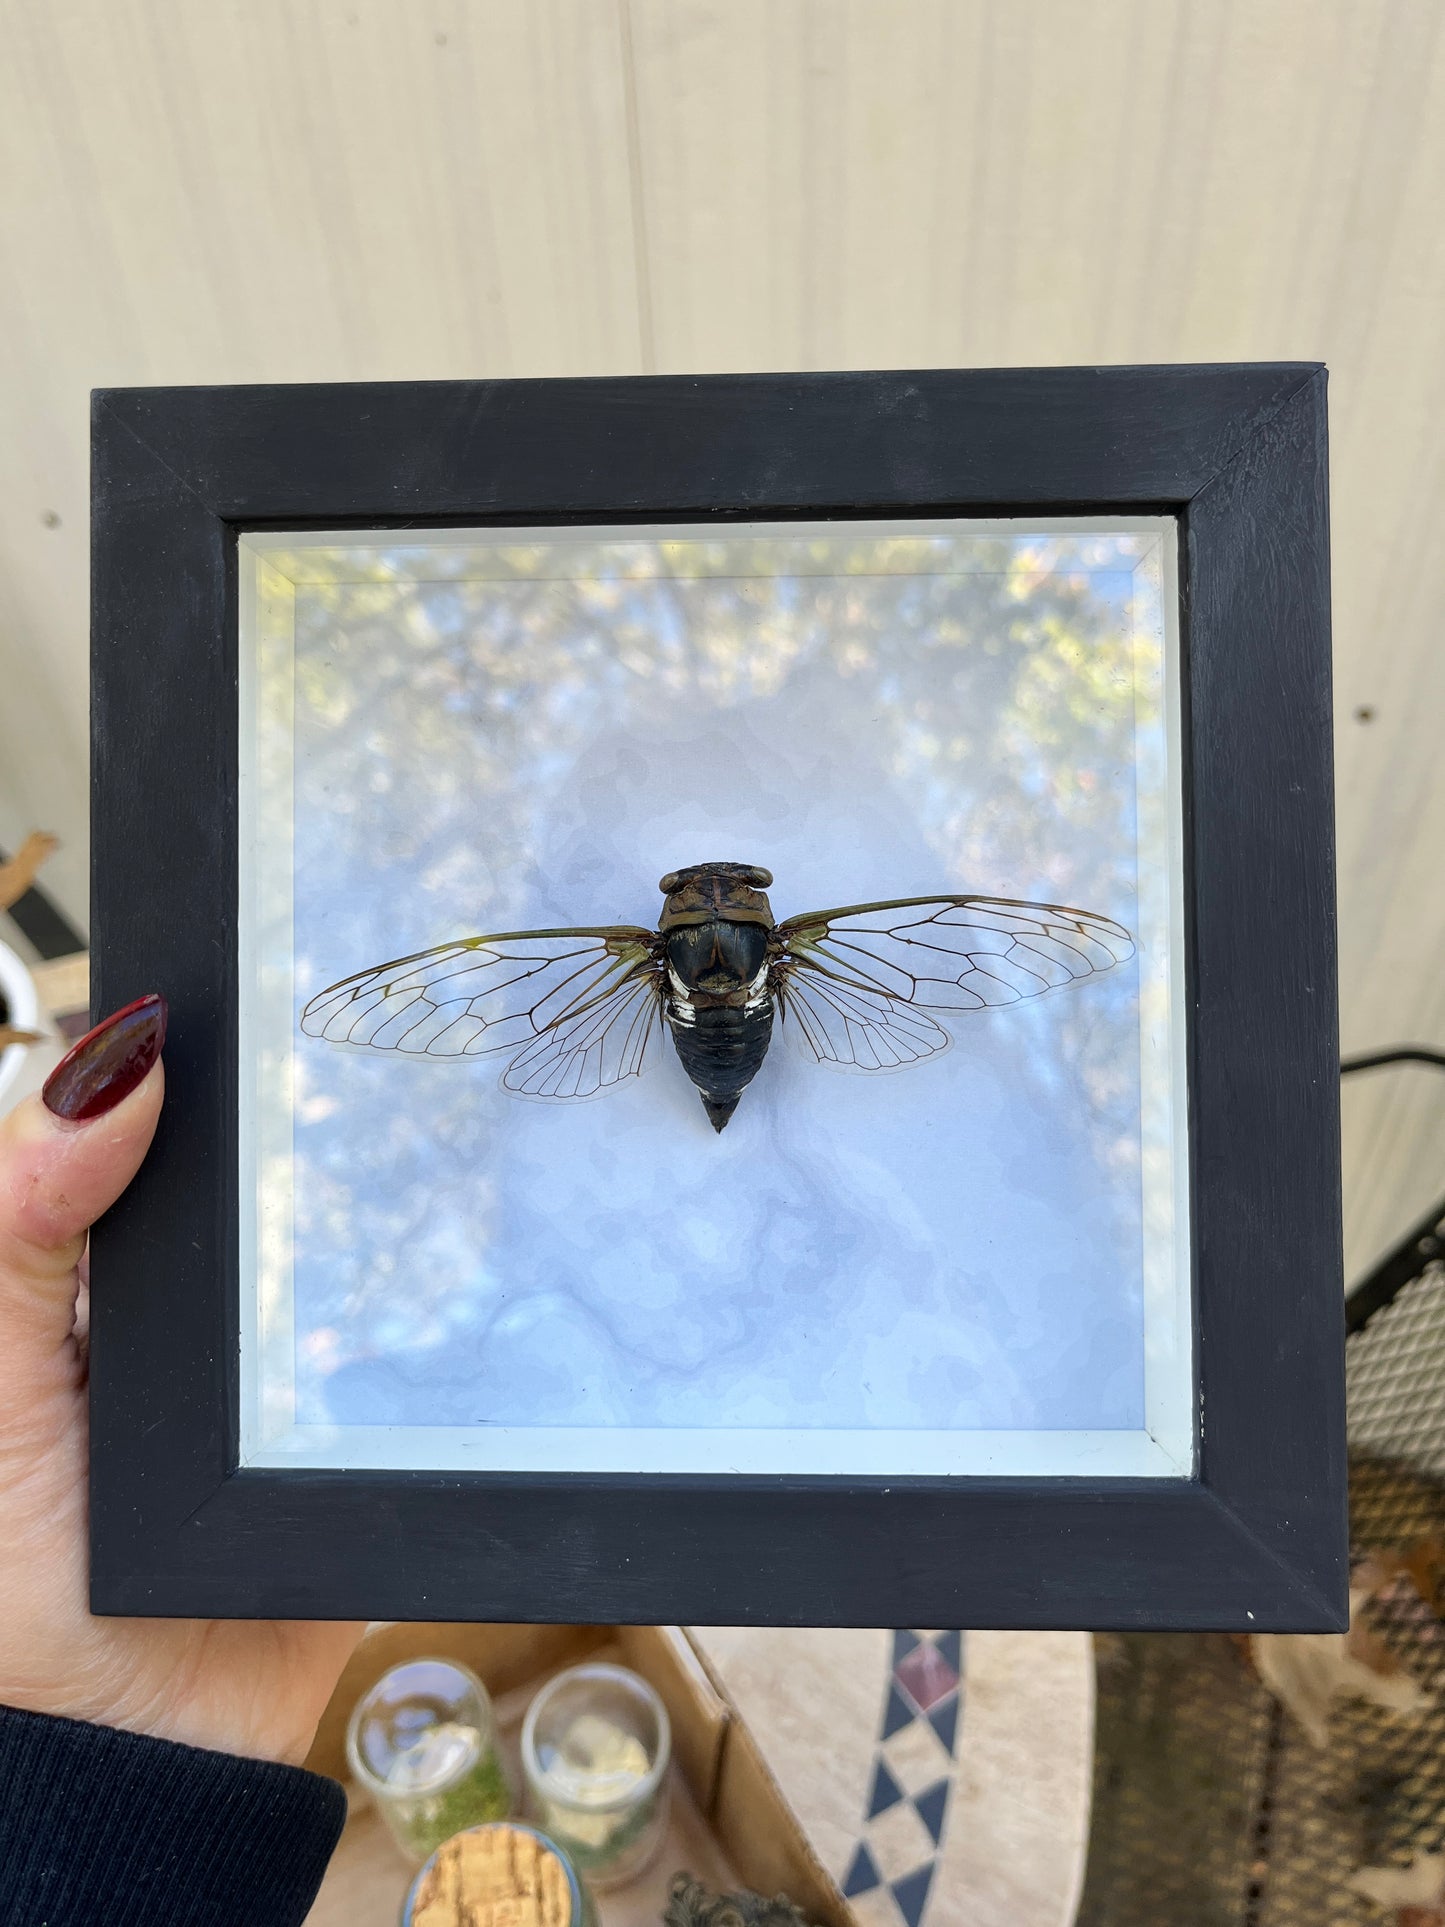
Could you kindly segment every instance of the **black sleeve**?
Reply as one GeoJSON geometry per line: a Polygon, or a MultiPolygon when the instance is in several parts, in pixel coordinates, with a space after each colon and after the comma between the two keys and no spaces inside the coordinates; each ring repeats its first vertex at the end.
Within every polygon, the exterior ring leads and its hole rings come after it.
{"type": "Polygon", "coordinates": [[[346,1797],[337,1782],[297,1769],[78,1722],[0,1707],[0,1927],[231,1927],[301,1927],[346,1819],[346,1797]]]}

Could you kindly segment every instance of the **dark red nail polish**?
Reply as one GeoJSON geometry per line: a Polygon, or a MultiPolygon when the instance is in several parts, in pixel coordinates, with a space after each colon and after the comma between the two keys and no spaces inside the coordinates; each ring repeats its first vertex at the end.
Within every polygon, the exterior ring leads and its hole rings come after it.
{"type": "Polygon", "coordinates": [[[55,1068],[42,1089],[43,1102],[54,1114],[69,1121],[88,1121],[109,1111],[139,1085],[159,1057],[165,1038],[168,1011],[165,998],[152,993],[118,1010],[79,1040],[55,1068]]]}

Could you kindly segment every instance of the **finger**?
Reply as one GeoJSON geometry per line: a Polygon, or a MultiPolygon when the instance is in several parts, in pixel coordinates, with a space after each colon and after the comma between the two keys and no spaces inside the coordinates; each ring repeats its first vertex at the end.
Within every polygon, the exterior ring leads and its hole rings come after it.
{"type": "Polygon", "coordinates": [[[164,1037],[165,1003],[156,997],[125,1008],[79,1042],[47,1081],[43,1099],[28,1098],[0,1122],[0,1350],[62,1341],[72,1329],[77,1265],[89,1225],[115,1202],[133,1176],[152,1140],[164,1090],[158,1054],[164,1037]]]}

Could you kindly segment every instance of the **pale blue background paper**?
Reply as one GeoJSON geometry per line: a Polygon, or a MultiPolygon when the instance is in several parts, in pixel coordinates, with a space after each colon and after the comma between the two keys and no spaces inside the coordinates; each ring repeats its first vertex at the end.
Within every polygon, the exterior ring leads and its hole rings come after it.
{"type": "Polygon", "coordinates": [[[285,1271],[287,1356],[256,1397],[320,1439],[340,1428],[698,1429],[722,1432],[1140,1431],[1146,1427],[1146,1109],[1168,1121],[1168,1097],[1141,1098],[1141,983],[1169,1028],[1168,825],[1164,588],[1158,525],[1068,534],[948,526],[947,533],[745,530],[663,541],[627,533],[472,531],[409,550],[382,536],[266,554],[289,584],[288,638],[254,674],[256,871],[261,902],[290,907],[258,918],[257,1105],[286,1101],[292,1158],[258,1161],[256,1185],[284,1188],[290,1252],[268,1256],[263,1194],[260,1265],[285,1271]],[[963,890],[1075,903],[1114,917],[1141,937],[1140,955],[1103,976],[1010,1010],[945,1016],[956,1046],[939,1060],[889,1076],[844,1075],[806,1062],[778,1032],[764,1068],[719,1138],[664,1036],[647,1076],[591,1103],[527,1104],[497,1088],[505,1057],[435,1064],[304,1038],[293,1023],[307,996],[350,972],[465,934],[577,923],[655,922],[664,870],[714,857],[768,865],[777,916],[875,898],[963,890]],[[286,1038],[265,1033],[286,976],[291,1020],[286,1038]]]}

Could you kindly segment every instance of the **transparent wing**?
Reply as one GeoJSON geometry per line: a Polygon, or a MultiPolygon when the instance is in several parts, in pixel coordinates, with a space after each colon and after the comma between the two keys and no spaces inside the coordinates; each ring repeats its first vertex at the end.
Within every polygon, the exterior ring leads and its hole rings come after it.
{"type": "Polygon", "coordinates": [[[901,1069],[947,1050],[952,1042],[948,1032],[922,1010],[900,1002],[878,989],[806,970],[785,971],[775,985],[784,1031],[804,1054],[831,1067],[875,1072],[901,1069]]]}
{"type": "Polygon", "coordinates": [[[656,973],[628,976],[611,991],[560,1020],[521,1051],[508,1066],[501,1079],[502,1088],[516,1096],[549,1101],[592,1098],[644,1070],[652,1042],[661,1028],[661,979],[656,973]]]}
{"type": "Polygon", "coordinates": [[[658,973],[656,933],[629,926],[506,933],[460,940],[378,966],[333,985],[310,1000],[300,1016],[303,1032],[332,1041],[437,1058],[468,1057],[503,1050],[522,1050],[569,1022],[601,1009],[620,991],[646,984],[655,998],[658,973]]]}
{"type": "Polygon", "coordinates": [[[1107,970],[1133,954],[1133,941],[1124,926],[1096,913],[1060,905],[976,896],[952,896],[896,900],[841,908],[792,918],[777,927],[775,975],[780,995],[795,1001],[803,983],[815,997],[824,983],[836,1000],[847,995],[877,997],[885,1007],[966,1011],[1012,1004],[1107,970]]]}

